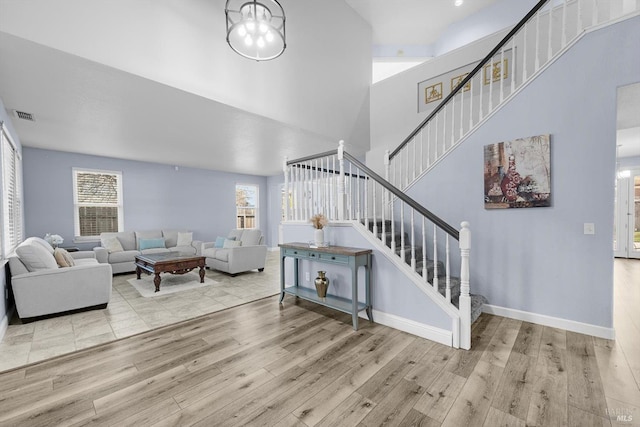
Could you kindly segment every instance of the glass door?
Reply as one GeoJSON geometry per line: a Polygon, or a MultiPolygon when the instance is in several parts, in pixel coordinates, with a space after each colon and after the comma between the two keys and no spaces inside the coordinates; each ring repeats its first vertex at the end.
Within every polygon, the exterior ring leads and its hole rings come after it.
{"type": "Polygon", "coordinates": [[[616,182],[615,211],[614,238],[614,255],[617,257],[630,258],[640,258],[640,170],[627,170],[620,173],[616,182]]]}

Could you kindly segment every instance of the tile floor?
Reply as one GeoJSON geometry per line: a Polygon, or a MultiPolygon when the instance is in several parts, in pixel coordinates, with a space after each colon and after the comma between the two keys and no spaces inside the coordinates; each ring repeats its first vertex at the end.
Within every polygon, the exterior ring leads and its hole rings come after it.
{"type": "Polygon", "coordinates": [[[106,342],[132,335],[165,325],[192,318],[277,294],[280,286],[279,277],[278,252],[270,251],[267,256],[267,263],[262,274],[255,271],[240,274],[234,277],[212,270],[206,270],[206,276],[218,282],[210,286],[156,297],[144,298],[126,281],[136,277],[134,273],[114,276],[112,296],[107,308],[103,310],[93,310],[41,320],[26,324],[22,324],[17,316],[13,316],[0,346],[0,372],[9,369],[106,342]]]}

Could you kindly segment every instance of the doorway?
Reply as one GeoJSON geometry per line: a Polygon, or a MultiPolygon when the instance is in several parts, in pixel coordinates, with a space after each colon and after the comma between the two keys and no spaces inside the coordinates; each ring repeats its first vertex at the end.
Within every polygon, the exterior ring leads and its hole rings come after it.
{"type": "Polygon", "coordinates": [[[617,91],[616,155],[617,159],[615,195],[614,231],[613,241],[614,256],[622,258],[640,258],[640,113],[640,82],[620,87],[617,91]]]}
{"type": "Polygon", "coordinates": [[[640,169],[627,169],[619,171],[616,183],[615,209],[616,209],[614,221],[614,256],[622,258],[640,258],[640,169]]]}

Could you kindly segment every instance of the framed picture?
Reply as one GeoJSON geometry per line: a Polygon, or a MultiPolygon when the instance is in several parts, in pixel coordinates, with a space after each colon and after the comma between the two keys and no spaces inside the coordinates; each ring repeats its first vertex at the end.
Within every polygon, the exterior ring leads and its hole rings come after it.
{"type": "Polygon", "coordinates": [[[542,207],[551,207],[550,135],[547,134],[488,145],[484,146],[484,201],[486,209],[542,207]]]}
{"type": "Polygon", "coordinates": [[[425,87],[425,104],[426,104],[443,99],[443,87],[442,82],[425,87]]]}
{"type": "MultiPolygon", "coordinates": [[[[452,93],[456,87],[469,75],[469,73],[465,73],[451,78],[451,87],[450,89],[452,93]]],[[[462,90],[464,92],[468,92],[471,88],[471,80],[464,85],[464,86],[462,90]]]]}
{"type": "Polygon", "coordinates": [[[488,64],[483,67],[483,79],[484,85],[489,85],[491,81],[495,82],[507,79],[509,74],[508,65],[508,58],[504,58],[501,65],[501,61],[493,62],[492,64],[488,64]]]}

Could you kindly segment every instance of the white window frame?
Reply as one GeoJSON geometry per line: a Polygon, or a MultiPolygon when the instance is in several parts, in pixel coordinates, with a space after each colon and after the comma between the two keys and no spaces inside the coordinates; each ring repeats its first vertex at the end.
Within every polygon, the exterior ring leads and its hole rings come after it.
{"type": "Polygon", "coordinates": [[[123,196],[122,171],[117,171],[103,170],[80,168],[72,168],[73,192],[74,204],[73,208],[74,212],[74,242],[91,241],[99,240],[100,236],[80,236],[80,223],[79,208],[83,206],[94,206],[96,204],[78,203],[77,178],[78,173],[88,173],[112,175],[117,176],[117,195],[118,199],[117,204],[102,204],[101,206],[118,208],[118,232],[124,231],[123,196]]]}
{"type": "MultiPolygon", "coordinates": [[[[259,204],[260,196],[259,185],[252,183],[242,183],[238,182],[240,183],[236,183],[234,190],[234,198],[237,192],[239,186],[251,187],[255,188],[256,199],[255,212],[254,227],[249,228],[245,227],[245,229],[260,229],[259,216],[259,208],[260,202],[259,204]]],[[[238,208],[237,201],[236,199],[235,208],[235,221],[237,226],[238,214],[238,208]]]]}
{"type": "Polygon", "coordinates": [[[24,206],[22,180],[22,161],[21,154],[8,131],[4,122],[0,122],[0,163],[2,170],[0,178],[2,182],[1,190],[2,194],[2,229],[0,235],[0,243],[2,251],[2,258],[6,259],[9,254],[22,242],[24,234],[24,213],[22,207],[24,206]],[[6,175],[5,164],[7,153],[11,153],[12,159],[14,161],[13,176],[9,177],[6,175]],[[9,195],[7,186],[9,180],[13,180],[13,193],[9,195]],[[11,196],[13,203],[11,211],[9,211],[9,196],[11,196]]]}

